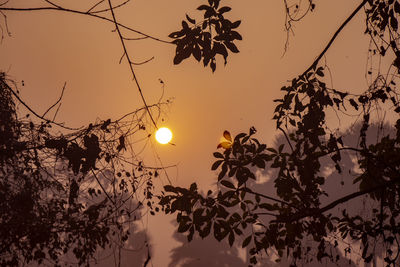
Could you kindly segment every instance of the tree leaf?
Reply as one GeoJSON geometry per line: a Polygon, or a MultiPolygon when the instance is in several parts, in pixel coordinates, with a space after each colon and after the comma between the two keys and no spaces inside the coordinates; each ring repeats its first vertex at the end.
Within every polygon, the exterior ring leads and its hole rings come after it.
{"type": "Polygon", "coordinates": [[[231,51],[234,53],[238,53],[239,51],[235,44],[231,42],[224,42],[225,46],[231,51]]]}
{"type": "Polygon", "coordinates": [[[216,170],[220,165],[223,161],[224,160],[217,160],[219,161],[215,161],[212,166],[211,169],[212,170],[216,170]]]}
{"type": "Polygon", "coordinates": [[[195,19],[190,18],[186,13],[186,17],[189,22],[193,24],[197,24],[196,23],[195,19]]]}
{"type": "Polygon", "coordinates": [[[232,142],[232,138],[230,132],[226,130],[223,132],[223,137],[229,141],[232,142]]]}
{"type": "Polygon", "coordinates": [[[251,235],[246,238],[244,240],[242,244],[242,248],[245,248],[250,242],[252,238],[252,235],[251,235]]]}
{"type": "Polygon", "coordinates": [[[233,231],[231,231],[228,238],[229,244],[232,248],[232,246],[233,245],[235,238],[235,236],[233,231]]]}
{"type": "Polygon", "coordinates": [[[217,147],[217,148],[221,148],[228,149],[232,147],[232,142],[221,142],[217,147]]]}
{"type": "Polygon", "coordinates": [[[240,23],[241,25],[241,20],[240,20],[233,22],[231,25],[231,29],[233,29],[239,27],[240,23]]]}
{"type": "Polygon", "coordinates": [[[223,180],[219,182],[221,183],[221,184],[228,188],[235,189],[236,189],[235,187],[231,182],[226,180],[223,180]]]}
{"type": "Polygon", "coordinates": [[[224,14],[222,13],[229,12],[231,9],[231,7],[225,6],[223,7],[221,7],[218,11],[219,14],[224,14]]]}

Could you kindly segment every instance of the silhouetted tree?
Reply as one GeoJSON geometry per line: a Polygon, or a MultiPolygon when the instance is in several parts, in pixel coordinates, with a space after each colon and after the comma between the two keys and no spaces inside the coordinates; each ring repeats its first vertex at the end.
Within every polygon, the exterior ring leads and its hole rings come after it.
{"type": "MultiPolygon", "coordinates": [[[[28,117],[20,117],[15,107],[15,100],[25,104],[7,82],[6,77],[2,74],[0,78],[0,187],[0,262],[3,266],[34,262],[40,263],[49,262],[57,266],[64,265],[65,255],[72,253],[78,265],[88,265],[100,248],[113,247],[120,248],[124,246],[130,247],[134,241],[129,240],[130,233],[139,232],[135,223],[142,215],[141,209],[145,206],[145,212],[153,213],[153,178],[158,176],[158,168],[148,168],[139,158],[134,157],[129,145],[133,139],[145,134],[143,120],[147,109],[142,108],[113,121],[107,120],[61,134],[54,134],[52,128],[62,125],[46,119],[32,111],[34,115],[42,117],[38,123],[28,117]]],[[[135,240],[144,244],[147,240],[135,240]]]]}
{"type": "MultiPolygon", "coordinates": [[[[311,257],[319,261],[328,259],[334,262],[336,257],[330,248],[339,246],[340,242],[362,245],[361,256],[367,264],[381,255],[387,266],[398,266],[400,262],[399,236],[400,226],[400,113],[399,93],[396,86],[400,72],[400,61],[398,19],[400,15],[400,2],[396,0],[363,0],[339,27],[323,50],[306,70],[281,89],[284,93],[283,98],[275,100],[277,104],[274,116],[277,128],[286,139],[276,148],[261,144],[254,136],[256,130],[252,127],[248,133],[240,133],[233,138],[228,131],[224,132],[225,141],[218,146],[225,151],[213,153],[217,160],[212,166],[212,170],[218,170],[218,187],[215,192],[210,191],[205,195],[199,193],[195,182],[188,188],[165,186],[166,193],[159,200],[166,213],[177,213],[178,232],[187,232],[189,242],[197,232],[202,239],[211,233],[219,241],[227,239],[231,246],[242,235],[241,245],[249,248],[250,264],[257,264],[257,255],[274,251],[281,259],[285,254],[290,257],[293,266],[304,263],[304,259],[311,257]],[[363,93],[358,94],[330,87],[325,76],[326,65],[321,64],[320,60],[330,48],[337,37],[350,21],[361,11],[365,11],[366,33],[371,39],[369,58],[389,59],[393,63],[387,68],[381,65],[371,67],[367,72],[371,82],[363,93]],[[334,179],[345,179],[344,169],[349,164],[343,154],[352,153],[358,169],[350,178],[355,187],[349,186],[351,191],[343,190],[344,195],[326,201],[328,189],[324,185],[334,179]],[[331,128],[325,116],[329,109],[337,113],[359,122],[361,126],[358,131],[357,142],[346,142],[344,134],[331,128]],[[273,179],[275,194],[264,194],[250,183],[258,169],[265,169],[268,163],[269,168],[276,169],[273,179]],[[385,110],[387,116],[395,119],[386,122],[395,130],[393,135],[379,133],[376,139],[368,143],[369,129],[373,120],[384,122],[377,111],[385,110]],[[369,201],[369,207],[360,214],[351,212],[343,205],[361,197],[369,201]],[[384,250],[379,254],[375,248],[378,244],[384,250]],[[270,217],[268,222],[261,218],[270,217]],[[331,165],[328,171],[323,168],[331,165]]],[[[284,1],[286,8],[286,26],[289,31],[292,24],[315,9],[314,1],[284,1]]],[[[352,251],[351,246],[345,246],[344,255],[352,251]]]]}

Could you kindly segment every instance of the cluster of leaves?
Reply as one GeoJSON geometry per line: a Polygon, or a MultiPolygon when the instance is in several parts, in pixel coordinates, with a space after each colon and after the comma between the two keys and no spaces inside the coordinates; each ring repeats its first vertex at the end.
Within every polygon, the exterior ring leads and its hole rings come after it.
{"type": "Polygon", "coordinates": [[[199,63],[202,59],[205,67],[209,65],[213,72],[216,70],[216,54],[223,56],[225,66],[227,62],[228,52],[229,51],[236,53],[240,52],[234,42],[236,40],[242,40],[242,36],[234,29],[238,28],[241,22],[240,20],[233,22],[223,16],[232,9],[227,6],[219,7],[220,0],[208,0],[208,5],[200,5],[197,9],[204,12],[204,19],[198,22],[187,15],[186,14],[187,23],[184,19],[182,22],[182,29],[172,33],[168,36],[174,39],[172,42],[176,45],[176,53],[174,59],[174,64],[178,64],[192,55],[199,63]]]}
{"type": "Polygon", "coordinates": [[[366,4],[367,28],[371,38],[378,36],[386,46],[377,54],[383,57],[390,46],[396,59],[385,75],[379,72],[366,91],[359,95],[327,87],[325,80],[325,66],[319,66],[319,60],[330,46],[331,42],[309,69],[282,88],[284,95],[281,99],[275,100],[277,104],[274,116],[277,127],[283,134],[287,142],[287,148],[281,143],[277,149],[261,144],[253,137],[254,129],[247,134],[238,134],[233,141],[228,132],[224,133],[225,140],[218,147],[225,149],[224,153],[214,152],[216,159],[211,170],[218,170],[218,189],[214,193],[210,191],[204,196],[198,192],[195,183],[188,189],[169,186],[165,188],[166,193],[160,197],[160,203],[166,213],[176,213],[180,232],[188,232],[189,241],[197,231],[202,238],[209,235],[212,229],[217,240],[228,239],[230,246],[238,236],[244,236],[242,247],[252,246],[249,250],[251,265],[257,262],[256,254],[274,249],[281,258],[285,252],[292,257],[294,264],[315,249],[317,260],[328,258],[334,261],[339,259],[331,254],[329,247],[333,244],[337,248],[339,239],[349,238],[363,245],[362,258],[368,263],[376,256],[373,248],[380,242],[384,248],[384,259],[389,267],[398,264],[400,254],[395,252],[399,248],[400,217],[400,118],[393,125],[395,136],[384,135],[371,144],[366,141],[373,111],[383,107],[398,119],[400,112],[399,92],[396,87],[397,76],[390,74],[391,70],[400,71],[397,63],[399,56],[397,22],[399,1],[370,1],[364,0],[351,16],[349,20],[366,4]],[[342,174],[342,151],[356,155],[360,172],[353,180],[359,190],[322,206],[322,200],[327,194],[324,187],[327,178],[323,171],[321,161],[327,158],[332,160],[338,174],[342,174]],[[328,110],[343,114],[352,114],[362,119],[357,146],[345,144],[340,133],[331,131],[325,116],[328,110]],[[274,179],[277,198],[253,191],[250,185],[257,169],[264,169],[268,165],[278,173],[274,179]],[[344,208],[341,215],[331,213],[331,209],[360,196],[367,196],[375,206],[367,216],[349,215],[344,208]],[[311,237],[316,246],[309,246],[306,239],[311,237]],[[267,223],[260,215],[273,217],[267,223]]]}
{"type": "MultiPolygon", "coordinates": [[[[35,262],[39,264],[48,262],[56,266],[62,266],[65,254],[73,254],[79,265],[89,265],[97,250],[109,248],[115,245],[124,246],[128,241],[133,222],[142,216],[140,210],[147,201],[148,210],[153,213],[153,179],[158,176],[157,171],[146,168],[142,162],[131,157],[125,158],[127,147],[125,141],[137,132],[142,131],[143,127],[138,121],[129,119],[113,121],[109,120],[90,125],[83,129],[64,135],[54,135],[51,130],[53,125],[50,121],[37,123],[27,118],[19,118],[14,103],[14,92],[3,77],[0,81],[0,188],[0,266],[18,266],[23,262],[28,263],[35,262]]],[[[132,113],[132,118],[140,118],[140,111],[132,113]]]]}
{"type": "Polygon", "coordinates": [[[368,0],[368,7],[366,10],[367,20],[365,32],[369,34],[374,41],[375,48],[373,50],[374,53],[378,53],[384,56],[390,48],[395,56],[393,64],[400,75],[400,54],[399,45],[400,35],[399,30],[400,8],[400,1],[396,0],[382,1],[384,0],[368,0]]]}

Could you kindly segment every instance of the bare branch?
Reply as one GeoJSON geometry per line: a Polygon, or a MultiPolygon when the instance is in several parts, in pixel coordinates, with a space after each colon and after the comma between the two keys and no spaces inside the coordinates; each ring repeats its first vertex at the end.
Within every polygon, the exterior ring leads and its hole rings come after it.
{"type": "Polygon", "coordinates": [[[78,128],[67,127],[61,123],[58,123],[54,121],[47,119],[37,113],[27,105],[11,87],[6,83],[2,80],[0,80],[0,81],[4,86],[4,87],[8,89],[20,103],[24,106],[34,115],[38,118],[44,121],[58,126],[68,130],[78,130],[82,129],[82,127],[78,128]]]}
{"type": "Polygon", "coordinates": [[[307,74],[310,70],[316,67],[320,60],[328,50],[331,46],[339,34],[347,24],[349,22],[353,19],[353,18],[361,9],[368,1],[369,0],[363,0],[351,14],[342,24],[337,30],[332,37],[326,46],[323,50],[310,66],[311,67],[307,68],[301,76],[303,76],[307,74]]]}
{"type": "Polygon", "coordinates": [[[150,59],[144,60],[146,61],[135,63],[137,62],[130,62],[131,64],[136,65],[142,65],[151,61],[155,58],[154,57],[153,55],[150,59]]]}
{"type": "Polygon", "coordinates": [[[61,94],[58,100],[51,106],[46,110],[42,116],[42,117],[46,117],[44,116],[55,106],[60,102],[63,96],[66,86],[66,82],[65,82],[63,87],[62,90],[61,94]]]}
{"type": "Polygon", "coordinates": [[[141,35],[156,41],[163,42],[161,43],[173,44],[172,42],[160,39],[134,29],[118,22],[114,22],[112,19],[91,13],[87,13],[82,11],[70,9],[62,7],[59,8],[55,7],[44,7],[22,8],[16,8],[4,7],[0,7],[0,11],[9,11],[22,12],[43,11],[61,11],[65,12],[78,14],[88,16],[114,23],[118,25],[120,27],[130,31],[141,35]]]}
{"type": "MultiPolygon", "coordinates": [[[[126,0],[126,1],[111,8],[114,10],[125,5],[126,4],[132,0],[126,0]]],[[[104,12],[109,11],[112,9],[110,8],[105,8],[107,9],[97,10],[99,11],[95,11],[89,12],[92,14],[100,13],[104,12]]],[[[105,0],[100,1],[102,2],[105,0]]]]}
{"type": "Polygon", "coordinates": [[[114,23],[123,48],[124,53],[129,64],[130,72],[131,70],[132,77],[135,82],[140,95],[143,102],[151,120],[156,129],[158,128],[156,123],[153,117],[145,99],[142,90],[135,73],[133,68],[133,64],[130,63],[132,62],[130,59],[122,34],[120,30],[120,26],[116,19],[116,17],[113,9],[112,6],[111,0],[108,0],[108,1],[110,7],[110,11],[112,15],[112,20],[114,23]]]}

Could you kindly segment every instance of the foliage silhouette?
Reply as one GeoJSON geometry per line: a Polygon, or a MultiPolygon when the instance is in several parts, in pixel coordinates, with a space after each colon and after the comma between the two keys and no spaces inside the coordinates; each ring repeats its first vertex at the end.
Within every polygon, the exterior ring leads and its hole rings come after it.
{"type": "MultiPolygon", "coordinates": [[[[224,151],[213,153],[217,160],[211,168],[219,171],[217,192],[210,191],[204,196],[199,193],[196,184],[183,188],[167,185],[158,197],[162,210],[168,213],[177,213],[178,232],[188,232],[189,242],[197,232],[202,239],[212,233],[217,241],[227,239],[231,247],[241,235],[240,245],[248,249],[250,264],[257,264],[257,255],[272,249],[282,258],[286,252],[295,266],[304,256],[313,253],[318,261],[336,259],[330,252],[332,237],[336,240],[348,239],[363,244],[362,257],[367,263],[374,259],[373,244],[380,241],[384,248],[384,260],[388,266],[399,264],[400,168],[400,105],[396,85],[400,72],[400,62],[398,20],[400,13],[399,0],[363,0],[337,30],[323,50],[306,70],[281,89],[285,95],[277,101],[274,118],[287,143],[280,143],[278,148],[268,147],[254,138],[255,129],[237,135],[224,151]],[[364,93],[359,95],[328,87],[325,77],[327,66],[321,65],[320,61],[349,22],[362,10],[366,15],[366,33],[372,41],[368,57],[390,58],[393,64],[384,71],[381,66],[367,70],[371,81],[364,93]],[[352,180],[358,187],[353,191],[326,204],[321,201],[327,193],[324,187],[328,178],[322,168],[325,159],[331,160],[339,177],[343,176],[344,154],[347,150],[354,152],[361,172],[352,180]],[[357,144],[347,144],[340,132],[332,131],[326,118],[328,109],[340,113],[349,112],[362,119],[357,144]],[[395,117],[396,122],[390,122],[396,132],[394,136],[381,136],[372,144],[367,144],[368,130],[377,110],[384,109],[395,117]],[[277,170],[273,181],[276,191],[274,195],[267,195],[250,186],[256,178],[255,171],[268,167],[277,170]],[[363,195],[377,205],[365,216],[351,215],[343,208],[339,214],[332,213],[334,209],[363,195]],[[317,245],[309,248],[303,242],[307,236],[317,245]],[[271,220],[265,223],[260,220],[260,216],[270,216],[271,220]]],[[[115,242],[122,246],[129,234],[129,224],[145,201],[151,213],[155,212],[152,178],[159,176],[156,170],[147,168],[138,160],[127,170],[124,154],[128,148],[128,138],[145,127],[136,117],[143,109],[135,112],[132,120],[102,121],[65,135],[55,135],[49,130],[52,125],[64,126],[40,116],[41,122],[37,123],[18,117],[14,107],[14,98],[23,103],[2,74],[1,79],[1,136],[1,208],[1,264],[16,265],[20,262],[41,262],[48,259],[60,266],[60,254],[72,251],[81,265],[87,264],[99,247],[103,248],[115,242]],[[131,204],[132,195],[137,193],[136,179],[141,178],[143,201],[131,204]]],[[[231,7],[219,7],[220,0],[211,0],[197,9],[206,11],[200,24],[187,15],[182,24],[182,29],[171,34],[172,42],[153,37],[119,23],[113,11],[128,2],[113,6],[110,0],[106,8],[98,9],[103,0],[84,10],[68,9],[46,0],[46,7],[15,8],[1,3],[0,12],[5,17],[4,12],[30,12],[43,10],[74,13],[107,21],[114,25],[123,49],[122,59],[126,59],[136,86],[143,100],[145,110],[156,128],[157,124],[145,99],[133,67],[142,64],[131,61],[125,42],[129,40],[123,33],[122,29],[139,34],[139,39],[147,38],[176,45],[175,65],[192,56],[215,71],[217,54],[222,55],[226,64],[228,52],[238,53],[238,49],[233,42],[242,38],[236,30],[241,21],[232,22],[224,17],[231,7]],[[98,15],[109,11],[112,18],[98,15]]],[[[317,8],[312,1],[283,1],[286,7],[286,30],[290,31],[293,24],[317,8]]]]}
{"type": "MultiPolygon", "coordinates": [[[[114,248],[120,249],[131,245],[130,234],[138,231],[135,222],[146,212],[155,213],[153,195],[153,179],[158,176],[159,168],[150,168],[137,158],[133,157],[131,149],[127,144],[132,143],[133,138],[145,134],[144,118],[146,114],[146,108],[139,109],[115,121],[105,120],[66,134],[55,134],[52,129],[55,125],[49,119],[37,122],[29,117],[20,117],[16,111],[15,99],[21,100],[16,92],[11,87],[2,73],[0,83],[0,213],[0,265],[5,266],[17,266],[23,263],[50,263],[58,267],[66,264],[64,255],[72,254],[77,265],[89,265],[94,259],[99,249],[114,248]]],[[[161,103],[148,108],[160,108],[161,103]]]]}
{"type": "MultiPolygon", "coordinates": [[[[231,148],[227,148],[222,152],[214,152],[216,161],[212,166],[212,170],[218,170],[218,189],[214,192],[210,191],[205,195],[199,193],[195,182],[188,189],[166,185],[160,204],[166,213],[177,213],[178,231],[187,233],[187,237],[190,242],[196,233],[203,238],[211,234],[219,241],[227,239],[231,247],[238,238],[242,247],[249,247],[250,263],[257,264],[257,255],[274,249],[281,259],[285,254],[290,256],[293,266],[299,265],[306,255],[313,255],[319,261],[326,258],[334,262],[336,258],[330,252],[331,243],[347,240],[360,243],[362,247],[361,257],[367,264],[376,258],[374,244],[382,243],[384,263],[388,266],[400,265],[399,233],[400,227],[400,106],[396,84],[400,73],[398,19],[400,15],[399,1],[363,0],[339,27],[323,50],[306,70],[281,89],[285,95],[280,99],[274,100],[277,104],[273,118],[286,140],[276,148],[266,146],[254,138],[255,131],[252,127],[249,132],[236,135],[231,148]],[[366,72],[372,81],[361,95],[329,87],[325,76],[327,67],[319,62],[349,22],[363,9],[366,15],[366,34],[370,35],[371,45],[368,56],[391,59],[392,63],[386,70],[382,65],[372,67],[366,72]],[[328,158],[333,164],[332,172],[338,177],[344,177],[343,169],[346,165],[342,155],[348,152],[354,153],[360,172],[351,180],[357,187],[352,191],[327,203],[322,203],[328,191],[324,187],[328,177],[323,168],[328,158]],[[332,129],[325,113],[332,110],[343,115],[350,114],[349,118],[361,118],[361,125],[356,143],[345,143],[343,134],[332,129]],[[276,191],[275,195],[267,195],[255,190],[251,183],[256,179],[255,170],[263,170],[267,166],[277,170],[273,181],[276,191]],[[368,131],[373,120],[384,120],[378,115],[381,109],[395,119],[388,122],[395,131],[394,135],[379,135],[371,145],[367,143],[368,131]],[[364,216],[350,214],[342,205],[362,196],[370,200],[372,206],[364,216]],[[266,223],[261,222],[260,216],[270,216],[271,220],[266,223]],[[307,247],[306,236],[316,245],[307,247]]],[[[296,1],[295,11],[286,8],[288,26],[316,8],[311,0],[303,8],[300,1],[296,1]],[[303,15],[298,10],[306,10],[303,15]]],[[[287,7],[292,6],[284,0],[287,7]]]]}
{"type": "MultiPolygon", "coordinates": [[[[0,3],[0,13],[4,19],[0,25],[1,36],[10,35],[6,14],[10,12],[49,12],[70,13],[113,23],[123,50],[121,59],[127,62],[132,78],[145,107],[125,115],[117,121],[102,120],[85,127],[75,129],[55,121],[58,108],[53,119],[48,119],[48,112],[60,104],[65,86],[59,100],[42,115],[37,113],[19,97],[17,85],[6,79],[6,75],[0,72],[1,107],[0,143],[1,147],[0,164],[1,168],[0,195],[0,210],[2,214],[0,221],[0,265],[16,265],[35,262],[40,264],[47,260],[57,266],[63,264],[64,255],[73,254],[78,265],[89,265],[96,257],[98,249],[114,246],[120,251],[124,245],[129,245],[129,236],[135,221],[141,217],[139,209],[146,205],[146,212],[154,215],[158,208],[154,207],[152,179],[159,176],[160,168],[152,168],[147,166],[138,158],[131,145],[134,136],[140,136],[145,140],[149,138],[146,134],[146,115],[156,129],[157,123],[154,114],[167,102],[148,106],[134,68],[153,59],[135,63],[131,58],[125,42],[146,39],[177,46],[175,64],[181,53],[181,48],[189,52],[186,41],[194,42],[191,38],[182,40],[166,41],[142,32],[120,23],[114,11],[125,6],[130,0],[113,5],[111,0],[92,3],[80,3],[76,10],[48,0],[44,0],[33,3],[27,3],[28,7],[15,6],[7,1],[0,3]],[[15,111],[16,102],[22,104],[36,120],[22,117],[15,111]],[[62,127],[62,134],[53,132],[51,127],[62,127]],[[129,34],[137,34],[137,38],[131,38],[129,34]]],[[[241,39],[240,33],[230,30],[239,27],[240,21],[232,23],[223,17],[230,7],[218,8],[219,0],[212,0],[206,5],[199,6],[199,10],[206,9],[202,31],[204,39],[196,42],[202,46],[200,54],[198,49],[192,54],[197,57],[203,57],[205,67],[209,62],[213,72],[216,67],[215,53],[223,54],[225,61],[228,55],[226,48],[233,52],[239,52],[232,40],[241,39]]],[[[147,256],[143,264],[147,265],[151,257],[149,248],[147,256]]]]}

